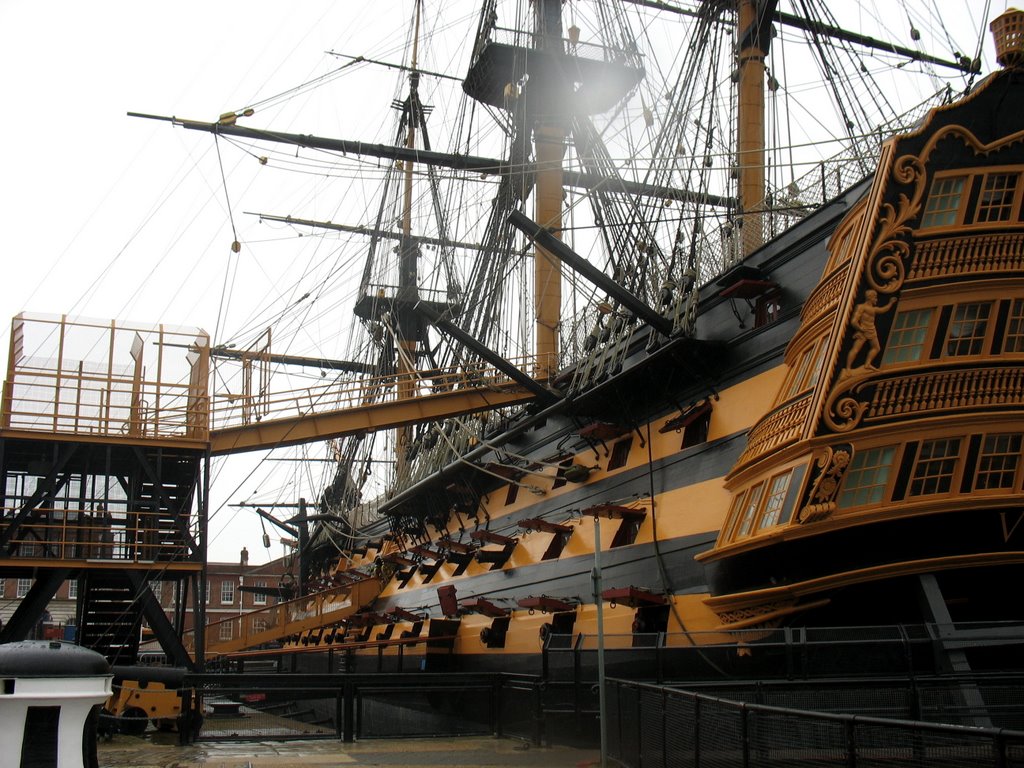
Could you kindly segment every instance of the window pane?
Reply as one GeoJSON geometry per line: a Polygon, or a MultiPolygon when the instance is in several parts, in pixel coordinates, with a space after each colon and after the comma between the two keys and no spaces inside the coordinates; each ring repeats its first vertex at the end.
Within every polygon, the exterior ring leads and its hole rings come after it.
{"type": "Polygon", "coordinates": [[[877,504],[883,500],[896,450],[895,445],[858,452],[852,461],[845,480],[843,489],[837,501],[837,505],[840,509],[869,504],[877,504]]]}
{"type": "Polygon", "coordinates": [[[742,536],[748,535],[751,531],[753,521],[759,506],[764,487],[762,483],[753,487],[749,493],[745,503],[745,509],[737,535],[742,536]]]}
{"type": "Polygon", "coordinates": [[[973,303],[957,305],[948,333],[946,352],[948,356],[976,355],[981,353],[987,329],[987,323],[991,307],[990,303],[973,303]]]}
{"type": "Polygon", "coordinates": [[[777,476],[772,480],[768,498],[766,499],[765,510],[759,525],[759,530],[776,525],[780,517],[790,483],[792,471],[777,476]]]}
{"type": "Polygon", "coordinates": [[[956,224],[958,211],[965,180],[964,176],[937,179],[933,182],[922,221],[922,227],[948,226],[956,224]]]}
{"type": "Polygon", "coordinates": [[[922,444],[910,488],[910,495],[915,496],[949,492],[958,459],[961,442],[959,438],[928,441],[922,444]]]}
{"type": "Polygon", "coordinates": [[[975,490],[994,489],[1013,489],[1015,485],[1014,481],[1019,463],[1022,439],[1020,434],[987,435],[983,444],[974,485],[975,490]]]}
{"type": "Polygon", "coordinates": [[[977,208],[976,221],[980,223],[986,222],[1007,221],[1011,218],[1015,190],[1018,178],[1018,174],[988,174],[985,179],[985,183],[977,208]]]}
{"type": "Polygon", "coordinates": [[[234,582],[230,580],[226,580],[221,583],[221,603],[232,603],[234,600],[234,582]]]}
{"type": "MultiPolygon", "coordinates": [[[[267,602],[266,593],[253,593],[253,603],[256,605],[265,605],[267,602]]],[[[256,587],[261,588],[266,588],[266,581],[257,581],[255,584],[256,587]]]]}
{"type": "Polygon", "coordinates": [[[893,328],[889,338],[883,359],[883,363],[893,363],[914,362],[920,360],[933,312],[930,308],[899,313],[895,319],[893,328]]]}
{"type": "Polygon", "coordinates": [[[1024,352],[1024,299],[1014,299],[1008,318],[1004,351],[1009,352],[1024,352]]]}

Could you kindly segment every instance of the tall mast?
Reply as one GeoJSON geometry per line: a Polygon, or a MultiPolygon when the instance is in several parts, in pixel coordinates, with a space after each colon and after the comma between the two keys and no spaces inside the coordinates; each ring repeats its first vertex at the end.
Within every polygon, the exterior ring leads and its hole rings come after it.
{"type": "MultiPolygon", "coordinates": [[[[561,240],[563,181],[562,161],[564,156],[567,132],[565,118],[547,105],[538,105],[533,126],[534,132],[535,154],[537,161],[535,211],[535,220],[542,226],[549,229],[561,240]]],[[[557,370],[561,296],[561,262],[545,249],[537,246],[535,250],[534,285],[535,351],[537,359],[536,378],[543,380],[552,377],[557,370]]],[[[563,53],[561,10],[562,0],[535,0],[535,35],[536,47],[555,56],[563,53]]]]}
{"type": "Polygon", "coordinates": [[[738,0],[738,27],[739,41],[738,68],[739,78],[737,156],[739,175],[740,235],[743,257],[763,245],[763,213],[765,194],[765,61],[770,43],[770,23],[776,2],[772,0],[738,0]]]}
{"type": "MultiPolygon", "coordinates": [[[[402,227],[399,264],[397,314],[395,318],[397,335],[396,342],[398,357],[396,366],[398,395],[400,399],[407,399],[415,394],[415,374],[417,359],[417,317],[411,308],[415,303],[417,291],[418,247],[412,235],[413,161],[407,159],[404,164],[404,185],[402,227]]],[[[414,151],[416,142],[416,126],[420,116],[421,107],[418,94],[418,45],[422,1],[416,1],[412,52],[410,66],[408,107],[406,111],[407,131],[405,147],[414,151]]],[[[412,428],[408,426],[398,427],[396,438],[396,474],[401,479],[407,467],[407,452],[412,436],[412,428]]]]}

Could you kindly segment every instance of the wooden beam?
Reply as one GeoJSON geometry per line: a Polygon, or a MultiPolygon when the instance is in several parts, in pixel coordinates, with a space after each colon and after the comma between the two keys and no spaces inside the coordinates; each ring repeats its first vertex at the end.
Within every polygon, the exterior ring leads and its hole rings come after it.
{"type": "Polygon", "coordinates": [[[332,439],[343,436],[376,431],[463,415],[531,401],[536,395],[519,389],[510,388],[503,390],[476,389],[456,390],[423,397],[351,407],[317,414],[300,415],[289,418],[266,420],[258,423],[211,431],[211,454],[218,455],[237,453],[332,439]]]}

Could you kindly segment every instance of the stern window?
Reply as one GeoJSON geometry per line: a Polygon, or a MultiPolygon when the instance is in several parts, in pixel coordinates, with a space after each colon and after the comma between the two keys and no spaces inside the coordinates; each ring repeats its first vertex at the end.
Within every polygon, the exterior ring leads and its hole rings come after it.
{"type": "Polygon", "coordinates": [[[737,537],[747,536],[751,532],[753,521],[758,510],[764,487],[764,483],[760,483],[751,488],[747,496],[742,520],[740,522],[737,537]]]}
{"type": "Polygon", "coordinates": [[[958,214],[966,177],[962,176],[934,179],[922,221],[921,228],[956,225],[958,218],[958,214]]]}
{"type": "Polygon", "coordinates": [[[981,353],[987,330],[991,304],[987,303],[958,304],[951,321],[947,338],[946,355],[951,356],[977,355],[981,353]]]}
{"type": "Polygon", "coordinates": [[[974,485],[974,490],[1001,489],[1015,489],[1015,479],[1020,459],[1022,437],[1018,434],[986,435],[981,453],[974,485]]]}
{"type": "Polygon", "coordinates": [[[915,496],[946,493],[950,491],[959,456],[961,442],[959,438],[926,441],[922,445],[910,486],[909,495],[915,496]]]}
{"type": "Polygon", "coordinates": [[[781,515],[792,475],[792,470],[772,478],[769,494],[765,504],[765,510],[758,527],[762,529],[776,525],[781,515]]]}
{"type": "Polygon", "coordinates": [[[896,449],[894,445],[857,452],[847,473],[844,488],[837,501],[837,507],[841,509],[870,504],[877,504],[883,501],[896,449]]]}
{"type": "Polygon", "coordinates": [[[883,359],[883,364],[914,362],[920,360],[931,322],[932,308],[899,313],[895,319],[894,324],[883,359]]]}
{"type": "Polygon", "coordinates": [[[1024,352],[1024,299],[1015,299],[1010,310],[1007,326],[1004,350],[1006,352],[1017,353],[1024,352]]]}
{"type": "Polygon", "coordinates": [[[1009,221],[1014,205],[1015,194],[1018,182],[1018,174],[995,173],[986,176],[984,186],[977,207],[975,220],[979,223],[1009,221]]]}

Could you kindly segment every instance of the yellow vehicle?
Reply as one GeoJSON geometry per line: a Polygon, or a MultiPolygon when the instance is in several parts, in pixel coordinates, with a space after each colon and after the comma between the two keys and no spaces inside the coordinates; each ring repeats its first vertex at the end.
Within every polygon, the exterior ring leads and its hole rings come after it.
{"type": "Polygon", "coordinates": [[[114,666],[113,693],[104,706],[101,728],[111,733],[117,732],[133,735],[141,735],[151,721],[157,729],[168,730],[177,728],[183,707],[183,696],[190,695],[189,690],[182,687],[184,668],[141,666],[114,666]]]}

